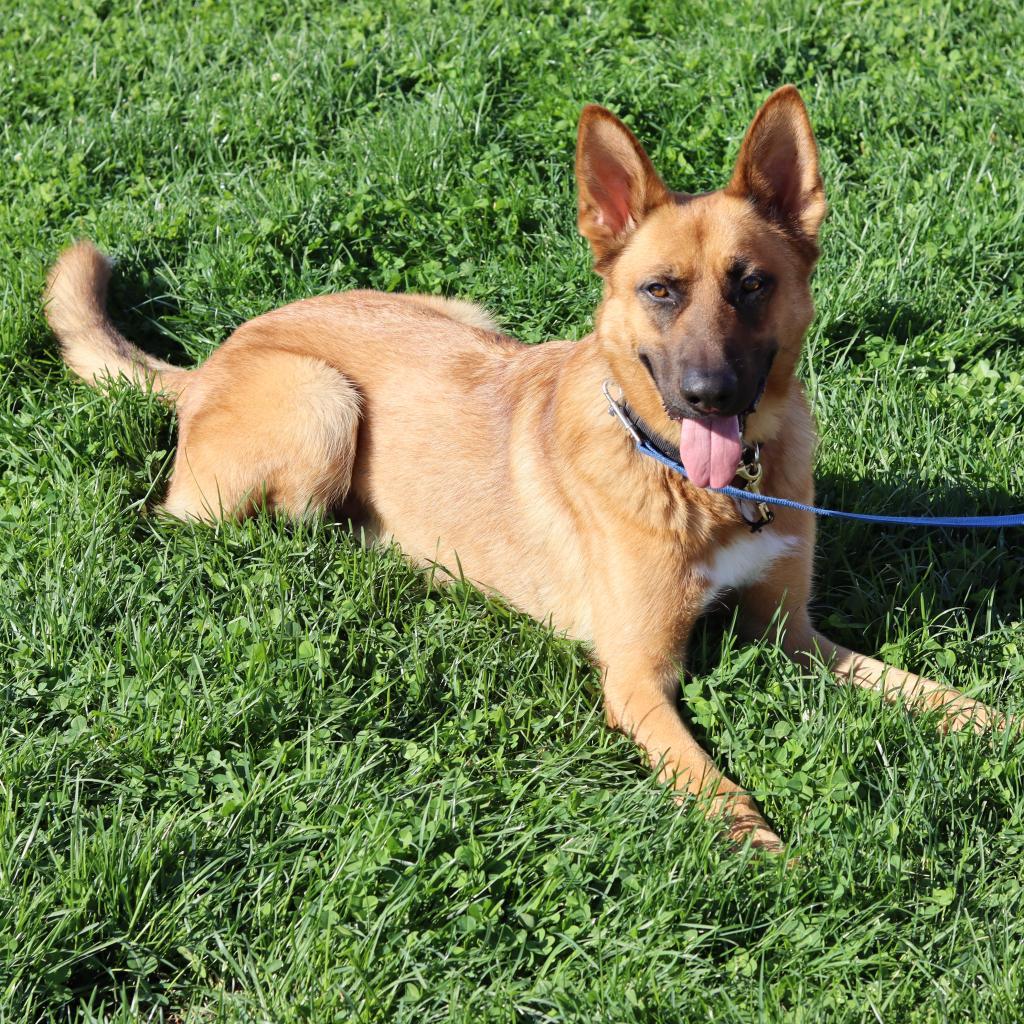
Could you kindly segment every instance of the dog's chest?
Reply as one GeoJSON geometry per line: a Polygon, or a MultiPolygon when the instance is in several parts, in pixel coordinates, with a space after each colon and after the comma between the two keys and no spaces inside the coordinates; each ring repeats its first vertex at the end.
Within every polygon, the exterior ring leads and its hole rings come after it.
{"type": "Polygon", "coordinates": [[[768,574],[776,560],[793,549],[800,541],[798,537],[768,531],[745,535],[725,545],[713,548],[706,559],[695,566],[694,573],[705,580],[707,585],[704,601],[707,608],[723,591],[745,587],[757,582],[768,574]]]}

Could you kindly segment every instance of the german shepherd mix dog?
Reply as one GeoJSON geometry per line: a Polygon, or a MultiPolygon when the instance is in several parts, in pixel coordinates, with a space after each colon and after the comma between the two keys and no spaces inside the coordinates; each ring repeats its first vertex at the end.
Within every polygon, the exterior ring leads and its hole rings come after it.
{"type": "Polygon", "coordinates": [[[245,323],[200,366],[182,370],[141,352],[118,333],[104,310],[109,263],[85,241],[64,252],[49,276],[46,311],[70,369],[93,385],[122,374],[176,404],[181,436],[163,511],[184,519],[242,518],[265,506],[299,518],[333,506],[391,540],[417,565],[457,567],[473,582],[591,647],[602,672],[607,721],[633,737],[680,800],[693,796],[739,840],[776,850],[782,844],[745,790],[722,775],[688,731],[677,705],[681,667],[693,623],[726,591],[735,592],[742,626],[752,636],[768,631],[781,611],[784,651],[803,665],[820,659],[839,681],[873,689],[913,707],[937,709],[944,728],[987,728],[1004,722],[995,711],[942,685],[842,648],[813,630],[808,612],[815,542],[814,517],[785,508],[756,532],[733,500],[712,490],[732,483],[747,449],[760,446],[764,493],[811,503],[815,427],[794,368],[813,312],[809,283],[826,206],[813,130],[797,89],[786,85],[765,101],[746,133],[732,177],[722,190],[696,196],[668,190],[632,132],[606,109],[588,105],[580,118],[576,161],[579,230],[589,241],[604,288],[592,335],[530,347],[499,333],[485,311],[459,300],[361,291],[304,299],[245,323]],[[689,481],[639,453],[603,395],[605,385],[661,449],[678,451],[689,481]]]}

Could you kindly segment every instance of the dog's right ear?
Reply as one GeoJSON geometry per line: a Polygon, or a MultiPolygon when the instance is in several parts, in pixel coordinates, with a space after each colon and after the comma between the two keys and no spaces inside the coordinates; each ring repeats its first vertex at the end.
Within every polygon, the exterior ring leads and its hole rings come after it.
{"type": "Polygon", "coordinates": [[[606,109],[596,105],[588,105],[583,110],[579,124],[576,158],[576,174],[578,189],[578,223],[580,232],[590,243],[596,259],[598,272],[623,246],[632,232],[651,210],[669,200],[669,193],[645,151],[630,129],[606,109]]]}

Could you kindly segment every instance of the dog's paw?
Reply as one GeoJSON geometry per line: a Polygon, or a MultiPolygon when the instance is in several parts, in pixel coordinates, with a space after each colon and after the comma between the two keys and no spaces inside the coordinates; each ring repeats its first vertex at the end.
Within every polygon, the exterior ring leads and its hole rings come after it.
{"type": "Polygon", "coordinates": [[[945,733],[962,731],[966,729],[979,733],[1004,730],[1010,727],[1019,732],[1023,724],[1018,720],[1011,719],[995,709],[981,702],[959,696],[943,706],[943,715],[939,723],[939,730],[945,733]]]}
{"type": "Polygon", "coordinates": [[[764,852],[774,854],[783,854],[786,850],[784,843],[779,836],[768,827],[757,827],[749,830],[737,832],[733,827],[729,829],[730,838],[736,845],[741,847],[748,842],[751,848],[764,852]]]}
{"type": "Polygon", "coordinates": [[[764,818],[756,811],[739,811],[727,815],[727,833],[730,841],[737,849],[749,844],[751,848],[774,854],[785,852],[785,847],[781,839],[770,827],[764,818]]]}

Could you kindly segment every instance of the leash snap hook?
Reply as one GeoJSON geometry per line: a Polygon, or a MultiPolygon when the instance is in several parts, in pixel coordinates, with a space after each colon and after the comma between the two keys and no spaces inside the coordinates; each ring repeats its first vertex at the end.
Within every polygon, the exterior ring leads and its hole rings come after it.
{"type": "Polygon", "coordinates": [[[741,465],[737,468],[736,475],[746,483],[745,489],[752,493],[761,494],[761,483],[763,476],[763,467],[759,460],[759,456],[755,454],[755,460],[741,465]]]}
{"type": "MultiPolygon", "coordinates": [[[[746,484],[743,489],[754,495],[762,495],[763,466],[760,460],[760,445],[755,442],[750,450],[750,455],[737,467],[736,476],[746,484]]],[[[753,517],[748,514],[748,509],[742,502],[734,502],[742,517],[750,527],[751,531],[756,533],[774,521],[774,513],[765,502],[756,502],[752,511],[756,513],[753,517]]]]}
{"type": "Polygon", "coordinates": [[[610,380],[606,379],[602,386],[602,391],[608,404],[608,414],[617,418],[632,437],[638,449],[643,446],[643,439],[623,408],[624,397],[618,401],[611,395],[611,387],[615,386],[621,392],[621,388],[610,380]]]}

